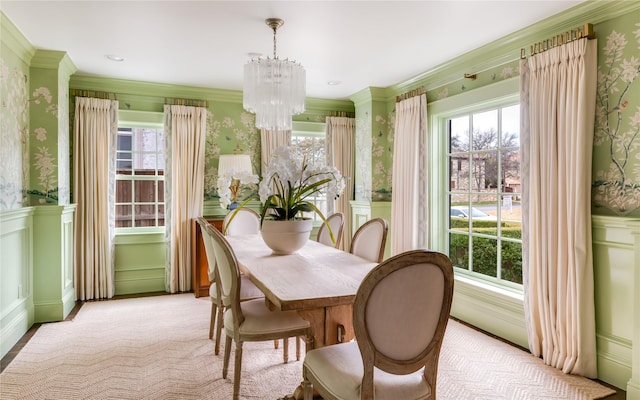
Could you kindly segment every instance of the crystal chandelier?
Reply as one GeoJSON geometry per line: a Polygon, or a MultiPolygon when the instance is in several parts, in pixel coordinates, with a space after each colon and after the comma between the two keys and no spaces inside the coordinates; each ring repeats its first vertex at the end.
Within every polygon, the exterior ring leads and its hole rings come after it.
{"type": "Polygon", "coordinates": [[[306,75],[305,71],[301,64],[287,59],[282,60],[277,57],[276,50],[276,30],[284,24],[283,19],[269,18],[264,21],[273,31],[273,58],[261,58],[253,59],[244,67],[243,106],[245,110],[256,114],[256,127],[260,129],[285,131],[292,129],[292,115],[303,113],[305,109],[306,75]]]}

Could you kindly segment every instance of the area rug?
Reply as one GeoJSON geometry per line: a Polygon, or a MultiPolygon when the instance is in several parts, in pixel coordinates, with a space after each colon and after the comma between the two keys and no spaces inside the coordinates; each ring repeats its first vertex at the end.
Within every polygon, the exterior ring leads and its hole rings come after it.
{"type": "MultiPolygon", "coordinates": [[[[216,357],[213,353],[214,342],[208,339],[210,304],[207,298],[195,298],[192,293],[85,303],[73,320],[42,325],[0,376],[0,399],[230,399],[232,395],[233,361],[227,379],[222,379],[222,353],[216,357]]],[[[448,326],[439,364],[438,398],[442,400],[501,399],[600,399],[615,392],[610,389],[588,379],[563,374],[527,353],[451,320],[448,326]]],[[[244,344],[240,397],[244,399],[277,399],[291,394],[301,380],[302,362],[294,359],[285,365],[282,361],[282,348],[274,349],[273,342],[244,344]]]]}

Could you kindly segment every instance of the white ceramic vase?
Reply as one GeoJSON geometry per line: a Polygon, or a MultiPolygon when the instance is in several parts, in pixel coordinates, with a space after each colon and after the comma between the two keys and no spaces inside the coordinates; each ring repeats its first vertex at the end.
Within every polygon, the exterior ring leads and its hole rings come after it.
{"type": "Polygon", "coordinates": [[[264,220],[262,224],[261,233],[264,242],[273,250],[273,254],[291,254],[303,247],[308,240],[313,226],[313,219],[304,219],[302,220],[264,220]]]}

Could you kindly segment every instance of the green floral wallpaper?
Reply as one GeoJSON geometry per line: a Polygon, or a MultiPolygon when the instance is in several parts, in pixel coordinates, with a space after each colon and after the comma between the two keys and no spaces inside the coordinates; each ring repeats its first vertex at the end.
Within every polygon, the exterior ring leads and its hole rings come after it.
{"type": "Polygon", "coordinates": [[[519,75],[519,61],[514,61],[509,63],[502,65],[477,73],[475,79],[468,78],[464,78],[443,86],[427,91],[427,99],[428,103],[470,91],[474,89],[514,77],[519,75]]]}
{"type": "Polygon", "coordinates": [[[371,201],[391,201],[392,175],[393,143],[395,128],[395,110],[387,112],[386,105],[374,105],[374,118],[372,124],[372,131],[371,166],[372,186],[371,201]]]}
{"type": "MultiPolygon", "coordinates": [[[[26,189],[30,199],[29,203],[33,205],[37,204],[58,203],[59,196],[58,181],[58,165],[68,164],[68,143],[62,150],[58,144],[58,109],[57,98],[52,94],[58,92],[57,72],[53,70],[46,70],[46,73],[32,74],[31,89],[32,87],[30,114],[30,133],[29,137],[31,161],[31,174],[29,184],[26,189]],[[66,157],[61,157],[60,151],[66,151],[66,157]]],[[[68,126],[64,130],[68,133],[68,126]]]]}
{"type": "Polygon", "coordinates": [[[594,213],[640,216],[640,137],[640,81],[638,77],[640,73],[640,11],[594,26],[598,39],[598,80],[593,168],[593,186],[592,190],[594,213]]]}
{"type": "Polygon", "coordinates": [[[372,125],[370,112],[357,108],[356,111],[355,132],[356,136],[355,140],[356,144],[355,165],[355,191],[354,195],[356,201],[371,201],[372,179],[371,167],[372,157],[372,125]]]}
{"type": "Polygon", "coordinates": [[[217,198],[216,186],[218,161],[221,154],[250,154],[255,174],[260,172],[260,132],[255,127],[255,115],[244,111],[241,104],[228,103],[212,104],[209,108],[209,115],[205,154],[205,199],[217,198]]]}
{"type": "Polygon", "coordinates": [[[27,186],[29,174],[28,152],[29,140],[28,109],[30,100],[28,88],[29,68],[10,51],[3,46],[0,61],[0,100],[1,104],[0,113],[0,211],[21,208],[26,201],[23,197],[23,188],[27,186]]]}

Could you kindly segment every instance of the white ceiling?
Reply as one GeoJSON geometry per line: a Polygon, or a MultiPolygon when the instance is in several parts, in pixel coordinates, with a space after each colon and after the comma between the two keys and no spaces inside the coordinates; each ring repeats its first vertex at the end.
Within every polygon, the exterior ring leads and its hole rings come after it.
{"type": "Polygon", "coordinates": [[[282,18],[286,23],[277,32],[277,56],[299,61],[307,70],[307,97],[345,99],[368,86],[385,87],[402,82],[444,62],[578,4],[584,0],[489,1],[236,1],[44,1],[1,0],[0,8],[37,49],[66,51],[78,69],[78,74],[142,81],[223,89],[242,90],[243,65],[249,60],[249,53],[273,54],[272,30],[263,22],[268,17],[282,18]],[[124,62],[114,62],[105,58],[109,54],[125,57],[124,62]],[[327,81],[340,81],[341,85],[329,86],[327,81]]]}

